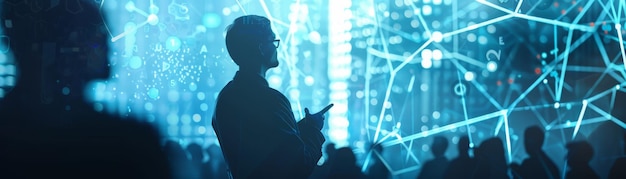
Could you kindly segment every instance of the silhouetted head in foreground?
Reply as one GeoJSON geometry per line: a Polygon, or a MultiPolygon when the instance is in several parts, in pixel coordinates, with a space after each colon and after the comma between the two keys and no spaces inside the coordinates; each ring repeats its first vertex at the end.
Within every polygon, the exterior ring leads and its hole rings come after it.
{"type": "Polygon", "coordinates": [[[587,166],[593,157],[594,153],[593,147],[587,142],[585,141],[577,141],[575,142],[571,142],[566,145],[567,151],[568,149],[567,158],[567,164],[574,169],[583,168],[587,166]]]}
{"type": "Polygon", "coordinates": [[[467,136],[463,136],[459,138],[458,146],[459,156],[468,157],[469,155],[470,144],[469,137],[467,136]]]}
{"type": "Polygon", "coordinates": [[[446,138],[441,136],[438,136],[433,138],[433,142],[431,146],[431,150],[433,154],[436,158],[441,157],[443,157],[448,146],[448,142],[446,138]]]}
{"type": "Polygon", "coordinates": [[[542,148],[544,140],[544,131],[538,126],[531,126],[526,129],[524,133],[524,144],[526,151],[529,155],[534,155],[539,154],[542,150],[542,148]]]}
{"type": "Polygon", "coordinates": [[[226,46],[229,53],[234,62],[240,67],[240,71],[253,73],[257,73],[264,76],[266,71],[271,68],[277,67],[279,63],[277,59],[277,50],[280,41],[276,39],[276,35],[273,33],[269,19],[261,16],[253,15],[247,15],[235,19],[233,23],[226,28],[226,46]]]}
{"type": "Polygon", "coordinates": [[[23,1],[8,1],[4,0],[1,5],[3,32],[9,38],[8,45],[17,65],[17,82],[15,87],[6,98],[16,104],[32,105],[37,104],[45,105],[45,109],[80,110],[86,106],[83,94],[85,85],[92,80],[103,80],[109,77],[110,69],[108,61],[108,38],[105,28],[105,19],[101,14],[95,1],[82,0],[72,1],[62,1],[58,4],[51,1],[39,1],[35,2],[23,1]]]}
{"type": "Polygon", "coordinates": [[[170,178],[166,159],[159,144],[160,135],[151,125],[132,119],[125,120],[99,113],[84,100],[83,92],[88,81],[109,78],[107,35],[104,29],[104,20],[98,7],[97,1],[84,0],[64,1],[15,1],[1,0],[1,22],[3,33],[9,37],[8,45],[17,65],[17,84],[0,103],[0,124],[0,178],[170,178]]]}

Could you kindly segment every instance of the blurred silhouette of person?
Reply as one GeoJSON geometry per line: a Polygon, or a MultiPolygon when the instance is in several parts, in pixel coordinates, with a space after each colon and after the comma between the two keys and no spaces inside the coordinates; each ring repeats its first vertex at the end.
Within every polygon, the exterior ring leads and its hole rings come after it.
{"type": "Polygon", "coordinates": [[[608,176],[609,179],[622,179],[626,178],[626,133],[625,132],[623,136],[623,140],[624,140],[622,144],[623,150],[624,152],[622,156],[616,159],[613,163],[608,176]]]}
{"type": "Polygon", "coordinates": [[[208,145],[210,146],[206,148],[206,152],[209,157],[209,160],[204,163],[203,172],[203,178],[208,179],[228,179],[228,176],[226,164],[224,160],[222,152],[219,146],[215,144],[211,144],[213,145],[208,145]]]}
{"type": "Polygon", "coordinates": [[[521,166],[518,164],[511,164],[511,169],[514,176],[522,178],[545,179],[560,179],[559,171],[556,165],[545,153],[542,149],[545,134],[541,127],[537,126],[531,126],[526,129],[524,133],[524,144],[527,154],[530,156],[522,162],[521,166]]]}
{"type": "Polygon", "coordinates": [[[433,142],[431,146],[431,151],[434,157],[435,158],[424,163],[419,174],[417,178],[420,179],[443,178],[446,169],[449,163],[448,159],[444,156],[448,146],[448,141],[445,137],[439,136],[433,137],[433,142]]]}
{"type": "Polygon", "coordinates": [[[325,146],[325,150],[324,150],[326,154],[324,162],[321,166],[316,166],[313,171],[309,178],[312,179],[322,179],[327,178],[330,172],[330,169],[333,162],[331,161],[335,159],[335,154],[337,150],[335,144],[331,142],[330,142],[325,146]]]}
{"type": "Polygon", "coordinates": [[[383,157],[383,146],[380,144],[376,144],[372,146],[372,153],[371,155],[373,164],[372,165],[367,171],[366,177],[370,179],[386,179],[390,177],[390,172],[383,162],[382,155],[383,157]]]}
{"type": "Polygon", "coordinates": [[[169,140],[165,143],[164,148],[164,150],[167,155],[168,160],[170,164],[170,169],[174,178],[189,178],[189,174],[188,170],[190,169],[191,164],[189,159],[187,156],[186,152],[182,146],[177,142],[175,141],[169,140]]]}
{"type": "Polygon", "coordinates": [[[187,151],[189,154],[189,166],[188,171],[187,178],[200,178],[203,176],[201,175],[203,164],[202,166],[204,157],[202,146],[196,143],[192,143],[187,146],[187,151]]]}
{"type": "Polygon", "coordinates": [[[508,167],[506,161],[503,142],[500,138],[492,137],[482,142],[480,146],[475,150],[475,154],[477,161],[477,167],[475,172],[472,178],[483,179],[505,179],[509,178],[508,173],[508,167]]]}
{"type": "Polygon", "coordinates": [[[0,112],[3,116],[0,123],[0,178],[170,178],[167,161],[159,143],[160,133],[149,124],[132,119],[123,119],[99,113],[86,99],[84,92],[86,84],[93,80],[105,80],[110,76],[108,62],[108,36],[104,27],[105,19],[100,13],[95,1],[82,0],[57,2],[47,1],[15,1],[9,2],[2,0],[1,7],[3,33],[9,38],[7,45],[15,60],[17,68],[17,81],[15,86],[0,103],[0,112]]]}
{"type": "Polygon", "coordinates": [[[350,147],[343,147],[338,149],[337,150],[333,160],[331,160],[332,163],[330,167],[330,171],[327,179],[361,179],[365,177],[361,171],[360,167],[356,164],[357,160],[354,153],[350,147]]]}
{"type": "Polygon", "coordinates": [[[270,21],[265,17],[254,15],[246,15],[235,19],[233,23],[228,26],[225,39],[228,52],[239,68],[233,79],[220,92],[217,99],[212,124],[233,178],[308,178],[322,154],[321,149],[325,139],[320,131],[323,127],[324,121],[324,114],[331,108],[332,104],[314,114],[310,114],[308,108],[305,108],[306,117],[297,123],[294,117],[289,100],[277,90],[270,88],[265,78],[267,70],[278,66],[277,51],[280,42],[276,37],[271,28],[270,21]]]}
{"type": "Polygon", "coordinates": [[[588,142],[584,141],[574,141],[576,142],[571,142],[566,145],[568,151],[566,159],[567,159],[568,170],[566,174],[565,179],[595,179],[600,178],[596,172],[589,166],[589,163],[593,157],[594,153],[593,148],[588,142]]]}
{"type": "Polygon", "coordinates": [[[476,169],[476,159],[469,156],[470,145],[469,136],[463,136],[459,138],[458,147],[459,154],[458,157],[450,161],[443,178],[448,179],[461,179],[468,178],[468,176],[472,176],[473,173],[476,169]]]}

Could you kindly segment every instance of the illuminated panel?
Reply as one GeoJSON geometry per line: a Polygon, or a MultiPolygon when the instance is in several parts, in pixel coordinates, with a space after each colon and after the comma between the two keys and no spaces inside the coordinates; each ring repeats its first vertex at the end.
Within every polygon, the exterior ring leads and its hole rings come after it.
{"type": "Polygon", "coordinates": [[[329,111],[328,122],[328,136],[331,142],[335,143],[337,147],[345,146],[349,145],[348,140],[349,136],[348,131],[349,121],[347,117],[348,101],[349,94],[348,87],[348,80],[352,73],[351,65],[352,59],[351,53],[352,46],[350,42],[351,38],[350,32],[352,28],[351,22],[349,21],[352,17],[352,12],[350,8],[352,4],[352,0],[344,0],[340,1],[329,1],[328,20],[329,20],[328,43],[328,72],[330,96],[329,97],[330,103],[334,103],[334,109],[329,111]]]}

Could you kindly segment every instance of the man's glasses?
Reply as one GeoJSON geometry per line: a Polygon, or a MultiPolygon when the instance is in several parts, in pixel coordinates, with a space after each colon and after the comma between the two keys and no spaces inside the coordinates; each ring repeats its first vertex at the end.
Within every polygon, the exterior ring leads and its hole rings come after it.
{"type": "Polygon", "coordinates": [[[280,39],[276,39],[272,41],[275,47],[278,48],[280,44],[280,39]]]}

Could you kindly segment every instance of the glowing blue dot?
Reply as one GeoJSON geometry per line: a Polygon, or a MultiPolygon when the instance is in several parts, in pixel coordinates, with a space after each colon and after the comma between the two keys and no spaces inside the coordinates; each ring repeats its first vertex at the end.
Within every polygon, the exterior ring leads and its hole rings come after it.
{"type": "Polygon", "coordinates": [[[183,114],[180,118],[181,123],[183,124],[187,124],[191,123],[191,116],[190,116],[187,114],[183,114]]]}
{"type": "Polygon", "coordinates": [[[196,122],[200,122],[201,119],[201,115],[199,114],[194,114],[192,117],[193,121],[196,122]]]}
{"type": "Polygon", "coordinates": [[[144,105],[144,109],[148,111],[151,111],[153,108],[153,104],[149,102],[146,102],[144,105]]]}
{"type": "Polygon", "coordinates": [[[181,128],[181,134],[185,136],[187,136],[191,134],[192,128],[190,125],[183,125],[181,128]]]}
{"type": "Polygon", "coordinates": [[[171,51],[175,51],[179,50],[182,44],[180,38],[174,36],[170,36],[166,41],[166,49],[170,50],[171,51]]]}
{"type": "Polygon", "coordinates": [[[102,112],[104,108],[104,106],[100,103],[95,103],[94,106],[94,110],[98,112],[102,112]]]}
{"type": "Polygon", "coordinates": [[[494,61],[489,61],[487,64],[487,70],[490,72],[494,72],[497,70],[497,66],[498,67],[496,62],[494,61]]]}
{"type": "Polygon", "coordinates": [[[428,59],[422,59],[421,64],[424,69],[428,69],[432,67],[432,60],[428,59]]]}
{"type": "Polygon", "coordinates": [[[155,88],[150,88],[148,91],[148,96],[153,99],[157,99],[159,95],[159,90],[155,88]]]}
{"type": "Polygon", "coordinates": [[[428,49],[424,49],[421,54],[422,60],[431,60],[433,55],[432,50],[428,49]]]}
{"type": "Polygon", "coordinates": [[[464,79],[467,81],[471,81],[475,79],[475,73],[470,71],[466,72],[464,75],[464,79]]]}
{"type": "Polygon", "coordinates": [[[192,82],[192,83],[189,84],[189,89],[192,91],[196,91],[198,87],[197,86],[196,84],[192,82]]]}
{"type": "Polygon", "coordinates": [[[200,103],[200,109],[203,111],[207,111],[208,109],[208,105],[206,103],[202,103],[201,105],[200,103]]]}
{"type": "Polygon", "coordinates": [[[433,117],[433,119],[439,119],[440,117],[440,112],[436,111],[434,111],[432,115],[433,117]]]}
{"type": "Polygon", "coordinates": [[[487,37],[483,36],[481,36],[478,38],[478,42],[483,45],[487,44],[488,42],[488,41],[487,37]]]}
{"type": "Polygon", "coordinates": [[[422,8],[422,11],[423,15],[428,16],[432,14],[432,7],[428,5],[424,5],[422,8]]]}
{"type": "Polygon", "coordinates": [[[204,100],[206,96],[204,92],[198,92],[197,96],[198,100],[204,100]]]}
{"type": "Polygon", "coordinates": [[[475,34],[471,33],[467,35],[467,40],[470,42],[475,42],[477,38],[477,36],[475,34]]]}
{"type": "Polygon", "coordinates": [[[133,1],[128,1],[125,6],[125,9],[130,12],[133,12],[135,9],[135,5],[133,1]]]}
{"type": "Polygon", "coordinates": [[[488,28],[487,29],[488,33],[491,33],[492,34],[496,32],[496,27],[494,25],[490,25],[486,27],[488,28]]]}
{"type": "Polygon", "coordinates": [[[198,129],[198,133],[201,134],[201,135],[206,133],[206,128],[203,126],[199,126],[198,129]]]}
{"type": "Polygon", "coordinates": [[[219,26],[221,23],[221,17],[218,15],[214,13],[208,13],[204,15],[202,21],[203,19],[203,25],[207,27],[208,28],[214,28],[219,27],[219,26]]]}
{"type": "Polygon", "coordinates": [[[306,76],[304,82],[305,80],[305,85],[310,86],[312,86],[314,84],[315,80],[312,76],[306,76]]]}
{"type": "Polygon", "coordinates": [[[142,65],[142,59],[138,56],[134,56],[130,58],[129,64],[130,68],[135,69],[139,69],[142,65]]]}
{"type": "Polygon", "coordinates": [[[175,114],[175,113],[171,113],[167,116],[167,120],[168,124],[173,125],[177,125],[179,121],[179,119],[178,115],[175,114]]]}
{"type": "Polygon", "coordinates": [[[543,52],[541,55],[542,58],[547,58],[547,53],[543,52]]]}
{"type": "Polygon", "coordinates": [[[557,102],[555,104],[554,102],[554,107],[555,109],[560,108],[560,104],[561,103],[557,102]]]}
{"type": "Polygon", "coordinates": [[[442,32],[436,31],[432,33],[431,37],[433,41],[437,43],[441,42],[443,38],[443,34],[441,33],[442,32]]]}
{"type": "Polygon", "coordinates": [[[442,59],[443,58],[443,54],[441,50],[437,49],[436,49],[432,51],[432,56],[433,60],[437,61],[442,59]]]}
{"type": "Polygon", "coordinates": [[[63,95],[69,95],[70,93],[70,89],[68,87],[64,87],[63,89],[62,87],[62,91],[63,95]]]}

